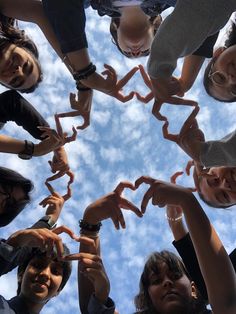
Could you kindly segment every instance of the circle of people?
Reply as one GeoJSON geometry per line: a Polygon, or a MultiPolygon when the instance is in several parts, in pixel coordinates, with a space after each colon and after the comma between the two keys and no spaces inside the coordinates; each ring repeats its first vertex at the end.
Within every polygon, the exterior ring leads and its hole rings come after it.
{"type": "MultiPolygon", "coordinates": [[[[137,314],[198,314],[203,313],[236,314],[236,249],[229,256],[213,226],[191,190],[175,183],[176,179],[181,173],[175,174],[169,183],[144,175],[133,183],[126,181],[120,182],[112,192],[96,200],[86,208],[80,223],[80,237],[66,226],[55,227],[64,203],[72,196],[71,185],[75,177],[69,166],[64,144],[76,140],[77,130],[85,129],[90,123],[90,114],[94,89],[126,103],[135,96],[140,102],[154,101],[152,113],[163,125],[163,137],[174,142],[193,160],[186,166],[187,173],[193,167],[193,177],[196,189],[201,199],[210,206],[226,208],[236,204],[235,189],[236,168],[235,131],[218,140],[205,141],[204,132],[199,128],[196,117],[200,107],[195,101],[184,99],[184,95],[192,86],[206,57],[210,59],[204,75],[204,85],[208,95],[218,101],[236,102],[236,25],[232,19],[225,44],[212,52],[219,33],[236,9],[236,0],[207,0],[138,0],[92,0],[88,1],[48,0],[37,1],[27,0],[2,0],[1,4],[0,69],[0,83],[9,89],[0,95],[0,122],[2,127],[9,120],[14,121],[40,142],[36,144],[27,140],[20,140],[0,134],[0,152],[16,154],[23,160],[53,152],[53,157],[50,163],[52,174],[46,181],[50,195],[39,204],[46,208],[45,215],[31,227],[11,234],[8,239],[0,241],[0,275],[5,274],[17,267],[18,285],[17,295],[9,301],[0,295],[0,313],[32,314],[39,313],[51,298],[58,295],[69,279],[73,260],[78,261],[79,300],[81,313],[110,314],[119,312],[119,307],[110,296],[110,284],[100,253],[99,231],[103,220],[111,218],[116,229],[126,228],[122,209],[129,210],[139,217],[143,216],[150,200],[154,206],[166,207],[166,217],[174,237],[174,245],[182,258],[169,251],[154,252],[148,257],[140,277],[139,291],[134,300],[137,314]],[[37,47],[24,31],[17,26],[16,20],[21,20],[36,23],[70,72],[77,88],[79,95],[70,94],[71,111],[55,115],[56,130],[52,129],[41,115],[20,93],[32,93],[42,81],[42,74],[37,47]],[[110,31],[113,42],[125,57],[134,58],[149,56],[147,70],[142,65],[131,69],[120,81],[114,68],[105,63],[103,73],[99,74],[94,63],[90,59],[86,33],[86,22],[85,9],[90,6],[101,16],[106,15],[110,16],[110,31]],[[183,125],[178,136],[168,133],[169,120],[159,112],[163,103],[192,106],[193,110],[183,125]],[[135,91],[125,96],[121,90],[138,70],[145,84],[151,92],[144,96],[135,91]],[[148,187],[143,197],[140,209],[122,195],[124,189],[137,190],[144,182],[148,187]],[[82,116],[83,124],[73,128],[71,137],[64,133],[60,122],[60,118],[82,116]],[[65,175],[68,176],[67,192],[63,197],[54,190],[50,182],[65,175]],[[64,232],[80,244],[80,252],[72,255],[59,236],[64,232]],[[177,78],[172,75],[176,67],[177,59],[184,57],[181,77],[177,78]],[[174,10],[162,21],[161,13],[172,6],[174,10]]],[[[0,227],[6,226],[19,214],[30,201],[30,192],[34,186],[32,182],[13,170],[0,167],[0,227]]]]}

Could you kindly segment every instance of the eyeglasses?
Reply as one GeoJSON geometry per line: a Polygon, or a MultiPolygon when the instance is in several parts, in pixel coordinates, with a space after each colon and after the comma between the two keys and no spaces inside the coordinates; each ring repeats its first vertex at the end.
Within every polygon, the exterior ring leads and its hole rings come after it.
{"type": "MultiPolygon", "coordinates": [[[[213,61],[209,71],[208,76],[208,77],[215,85],[220,86],[224,86],[227,82],[227,76],[223,73],[219,71],[213,71],[214,63],[213,61]]],[[[236,97],[236,85],[231,85],[231,87],[230,94],[235,97],[236,97]]]]}

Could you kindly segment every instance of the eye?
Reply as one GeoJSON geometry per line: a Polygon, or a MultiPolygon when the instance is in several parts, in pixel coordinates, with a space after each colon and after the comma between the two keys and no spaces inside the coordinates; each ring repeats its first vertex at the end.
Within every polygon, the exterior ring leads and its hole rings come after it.
{"type": "Polygon", "coordinates": [[[61,266],[62,265],[51,265],[51,271],[54,275],[59,276],[61,276],[63,274],[63,270],[61,266]]]}
{"type": "Polygon", "coordinates": [[[212,79],[214,82],[215,83],[221,85],[225,84],[226,80],[226,78],[224,74],[220,72],[216,72],[212,74],[212,79]]]}
{"type": "Polygon", "coordinates": [[[222,192],[223,197],[222,197],[224,201],[224,203],[230,203],[230,199],[228,194],[226,192],[222,192]]]}
{"type": "Polygon", "coordinates": [[[161,284],[162,280],[162,278],[160,277],[154,277],[156,278],[152,278],[150,281],[150,285],[157,285],[161,284]]]}
{"type": "Polygon", "coordinates": [[[218,177],[214,176],[210,177],[208,177],[207,182],[210,187],[217,187],[220,183],[220,179],[218,177]]]}

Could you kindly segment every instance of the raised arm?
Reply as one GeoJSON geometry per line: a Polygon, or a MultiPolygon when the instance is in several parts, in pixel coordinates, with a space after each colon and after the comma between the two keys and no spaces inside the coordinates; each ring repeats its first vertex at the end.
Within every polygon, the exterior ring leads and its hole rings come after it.
{"type": "MultiPolygon", "coordinates": [[[[129,188],[134,189],[133,185],[128,182],[123,182],[118,185],[114,191],[99,199],[87,207],[84,213],[82,221],[80,223],[81,231],[80,229],[81,234],[91,238],[95,240],[98,255],[100,256],[99,237],[99,231],[102,221],[110,218],[112,220],[117,231],[120,227],[125,228],[125,220],[121,208],[127,209],[135,213],[140,218],[142,215],[139,209],[121,195],[124,188],[129,188]]],[[[92,312],[88,309],[91,308],[91,303],[88,308],[90,298],[94,294],[96,299],[100,300],[100,306],[108,311],[104,313],[114,313],[114,305],[109,298],[110,287],[106,286],[107,290],[101,285],[99,290],[99,285],[95,286],[80,270],[80,266],[78,266],[78,276],[80,308],[82,313],[100,313],[98,312],[92,312]],[[111,308],[113,311],[109,312],[111,308]]],[[[80,248],[80,252],[91,253],[91,247],[81,243],[80,248]]],[[[91,301],[94,303],[94,299],[91,301]]]]}
{"type": "Polygon", "coordinates": [[[161,181],[146,177],[142,177],[136,181],[136,186],[139,186],[143,181],[152,185],[145,194],[142,203],[142,210],[144,213],[149,200],[152,199],[152,203],[159,206],[172,205],[180,206],[183,210],[196,253],[202,274],[206,284],[209,301],[212,307],[214,314],[221,314],[219,313],[232,314],[236,312],[236,301],[235,297],[236,293],[236,276],[232,264],[226,251],[215,230],[198,202],[192,193],[188,189],[161,181]]]}

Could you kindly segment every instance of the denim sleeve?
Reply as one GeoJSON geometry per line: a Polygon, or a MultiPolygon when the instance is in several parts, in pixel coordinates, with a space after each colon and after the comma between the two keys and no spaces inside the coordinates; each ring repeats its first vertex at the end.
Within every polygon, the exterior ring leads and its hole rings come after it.
{"type": "Polygon", "coordinates": [[[85,31],[86,16],[85,15],[84,4],[82,0],[42,0],[43,6],[45,13],[49,20],[51,24],[61,48],[62,53],[66,54],[67,53],[79,50],[88,47],[85,31]]]}
{"type": "Polygon", "coordinates": [[[41,126],[49,126],[45,119],[41,116],[39,112],[24,98],[17,92],[13,90],[10,90],[0,94],[0,122],[5,123],[9,121],[14,121],[17,125],[21,126],[36,139],[41,139],[42,132],[36,127],[41,126]]]}

